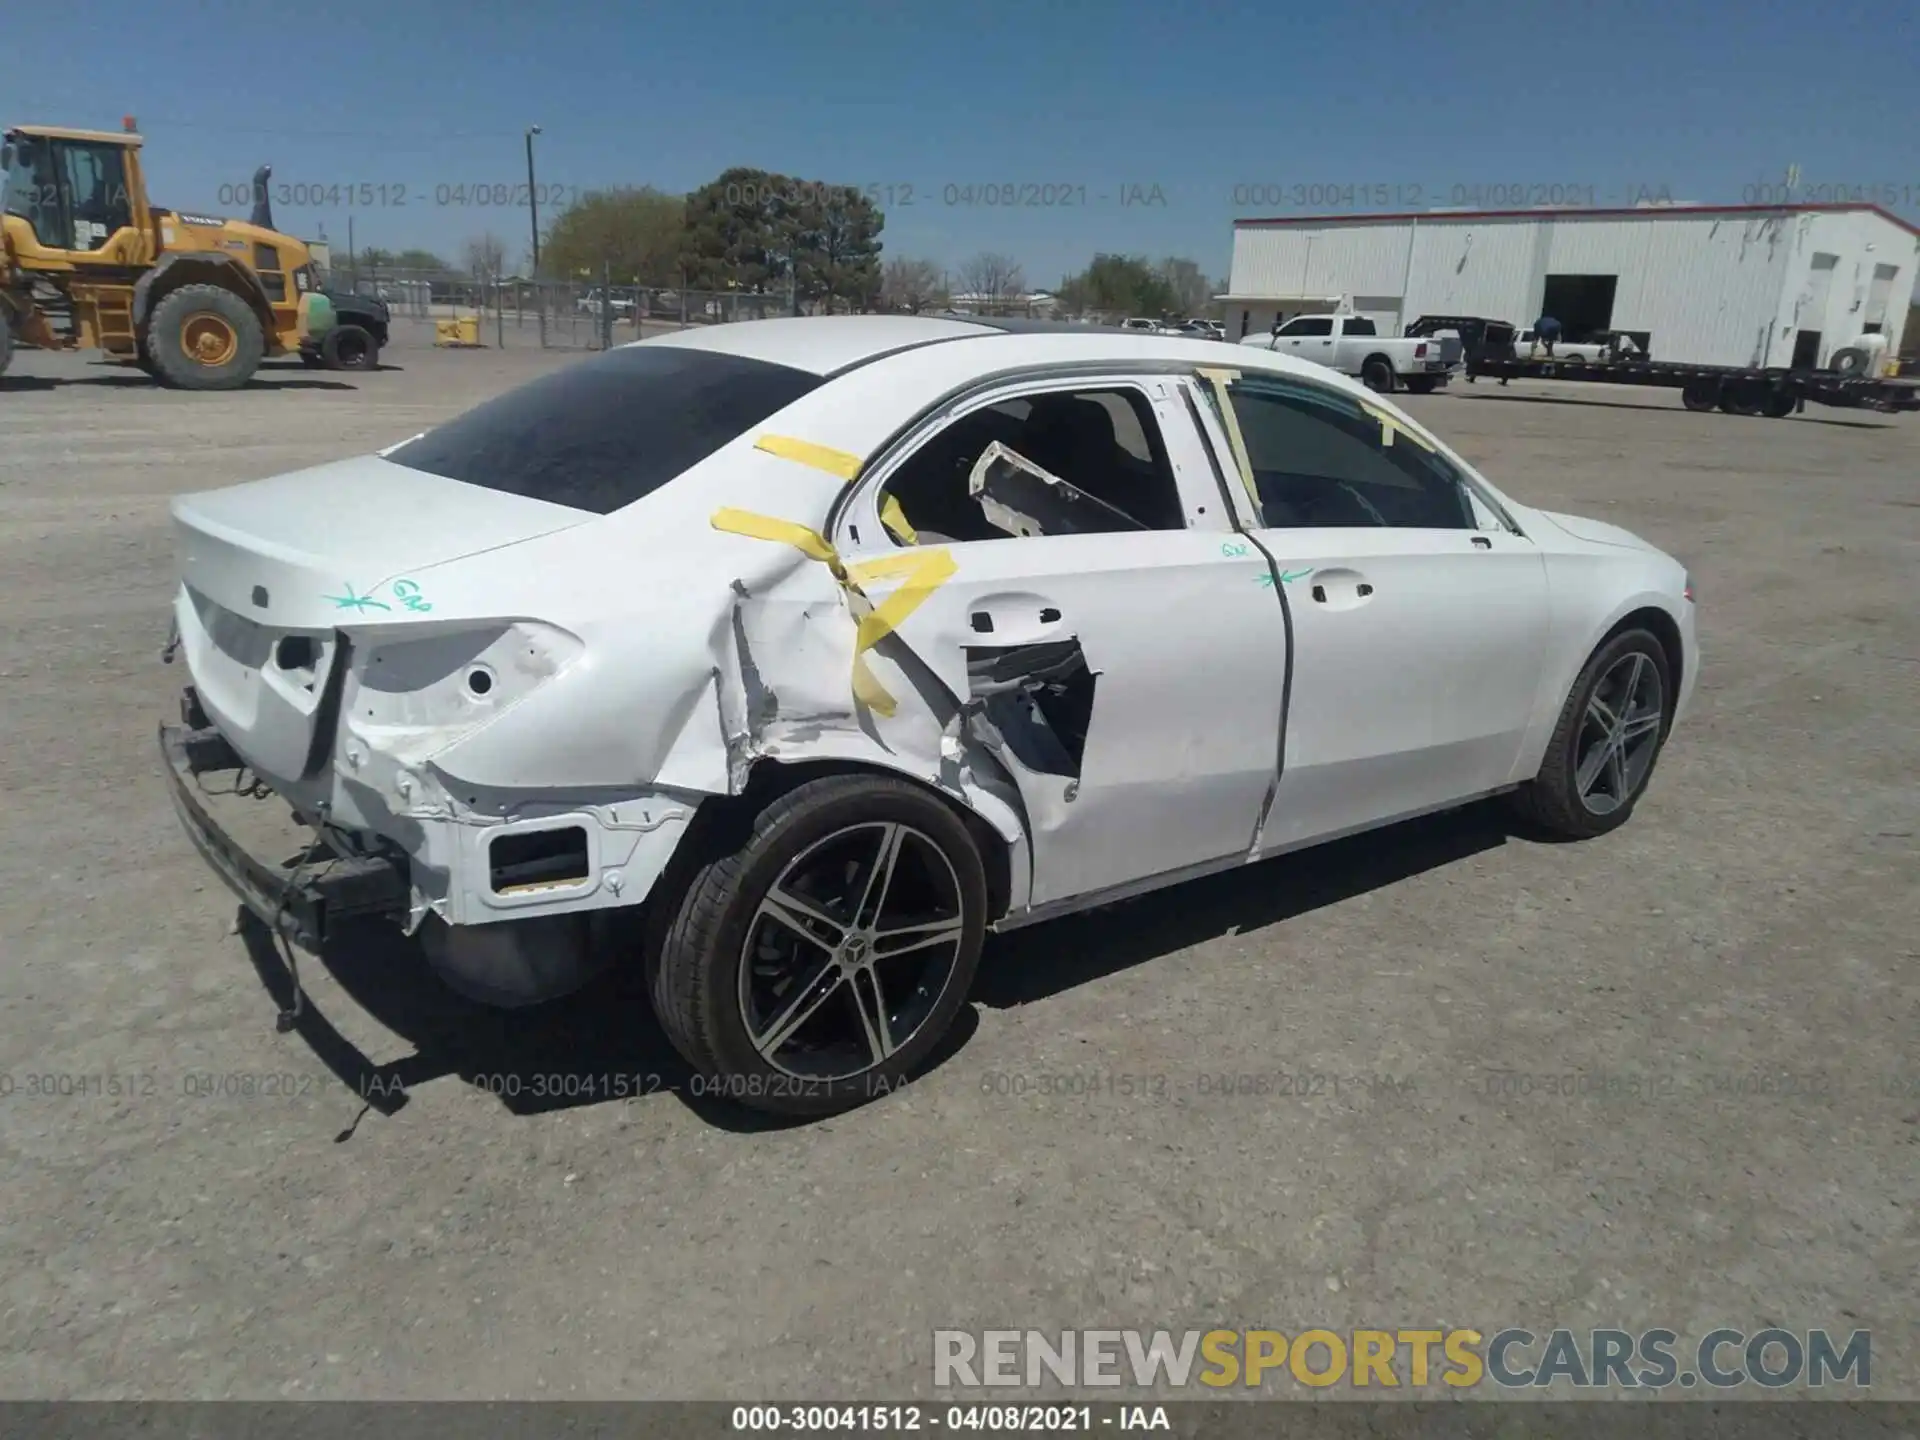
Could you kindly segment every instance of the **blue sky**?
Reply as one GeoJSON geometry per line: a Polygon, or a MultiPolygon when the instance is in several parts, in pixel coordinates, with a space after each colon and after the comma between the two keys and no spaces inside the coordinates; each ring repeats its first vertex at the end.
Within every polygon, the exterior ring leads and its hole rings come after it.
{"type": "Polygon", "coordinates": [[[525,177],[523,130],[536,122],[538,180],[562,190],[637,183],[683,192],[737,163],[877,190],[887,250],[957,267],[987,248],[1014,256],[1033,285],[1052,285],[1099,250],[1185,255],[1224,277],[1235,216],[1499,202],[1498,186],[1535,197],[1624,204],[1637,193],[1735,203],[1799,164],[1802,188],[1888,186],[1896,214],[1920,220],[1920,162],[1913,111],[1920,70],[1920,4],[1618,1],[1213,4],[1204,0],[794,4],[747,0],[640,6],[552,1],[537,7],[394,0],[302,4],[85,0],[76,6],[13,4],[0,43],[0,120],[117,128],[132,113],[146,136],[150,185],[161,204],[244,216],[244,188],[259,162],[319,204],[275,206],[280,228],[345,245],[348,187],[365,187],[352,212],[357,243],[458,254],[467,240],[491,230],[523,259],[527,210],[489,203],[525,177]]]}

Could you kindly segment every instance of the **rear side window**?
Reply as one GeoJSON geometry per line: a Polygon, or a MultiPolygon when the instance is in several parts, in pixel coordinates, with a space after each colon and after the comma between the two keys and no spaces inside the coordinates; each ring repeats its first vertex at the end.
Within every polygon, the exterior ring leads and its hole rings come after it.
{"type": "Polygon", "coordinates": [[[1351,336],[1376,336],[1377,332],[1373,321],[1369,318],[1355,316],[1347,319],[1344,326],[1344,334],[1351,336]]]}
{"type": "Polygon", "coordinates": [[[821,384],[821,376],[767,362],[687,348],[645,345],[612,350],[499,396],[387,454],[391,462],[472,484],[603,515],[639,500],[821,384]]]}

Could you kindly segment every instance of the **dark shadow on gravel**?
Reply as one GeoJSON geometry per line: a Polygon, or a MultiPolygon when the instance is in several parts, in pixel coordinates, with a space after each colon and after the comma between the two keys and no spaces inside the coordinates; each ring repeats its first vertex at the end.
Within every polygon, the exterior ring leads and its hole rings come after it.
{"type": "MultiPolygon", "coordinates": [[[[377,1063],[343,1035],[308,994],[293,1028],[314,1054],[370,1111],[391,1117],[406,1105],[410,1090],[449,1077],[486,1090],[516,1117],[671,1094],[714,1126],[748,1134],[811,1124],[811,1120],[765,1115],[702,1089],[657,1024],[636,963],[618,963],[573,996],[521,1010],[499,1010],[463,998],[438,981],[417,944],[383,921],[348,927],[318,958],[301,951],[301,967],[323,966],[356,1003],[415,1048],[401,1059],[377,1063]]],[[[1523,834],[1502,805],[1488,802],[1186,883],[1108,907],[988,939],[971,999],[994,1009],[1031,1003],[1225,934],[1258,930],[1485,851],[1523,834]]],[[[243,910],[239,927],[250,959],[276,1009],[289,1007],[294,993],[288,966],[264,924],[243,910]]],[[[921,1073],[930,1073],[962,1051],[980,1023],[970,1004],[921,1073]]],[[[351,1138],[359,1119],[337,1138],[351,1138]]]]}

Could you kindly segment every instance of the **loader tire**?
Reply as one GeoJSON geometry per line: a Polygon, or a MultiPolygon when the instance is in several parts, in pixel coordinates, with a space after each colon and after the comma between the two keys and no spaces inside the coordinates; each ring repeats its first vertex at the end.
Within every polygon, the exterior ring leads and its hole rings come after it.
{"type": "Polygon", "coordinates": [[[264,337],[258,318],[243,298],[217,285],[195,284],[172,290],[155,305],[147,321],[144,347],[162,381],[178,388],[200,391],[230,390],[243,386],[256,372],[264,350],[264,337]]]}

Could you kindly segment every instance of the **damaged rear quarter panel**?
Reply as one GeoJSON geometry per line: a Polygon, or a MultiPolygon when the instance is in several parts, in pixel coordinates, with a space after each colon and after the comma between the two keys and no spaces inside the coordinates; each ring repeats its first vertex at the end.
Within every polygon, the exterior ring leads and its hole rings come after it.
{"type": "MultiPolygon", "coordinates": [[[[884,639],[876,652],[899,707],[884,717],[855,703],[851,682],[857,625],[829,568],[789,545],[715,530],[712,512],[727,505],[822,530],[843,479],[753,447],[762,433],[813,433],[802,418],[776,417],[633,506],[576,528],[417,572],[413,578],[433,595],[437,617],[529,617],[559,627],[580,640],[579,658],[519,703],[433,757],[450,784],[498,790],[660,789],[716,795],[740,792],[755,762],[828,760],[903,772],[961,799],[1024,856],[1025,834],[992,760],[971,756],[979,772],[960,762],[953,697],[895,641],[884,639]]],[[[1015,893],[1025,891],[1024,862],[1015,862],[1015,893]]],[[[873,586],[876,601],[897,581],[873,586]]]]}

